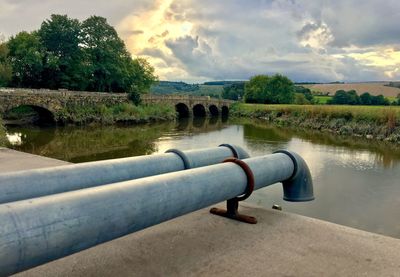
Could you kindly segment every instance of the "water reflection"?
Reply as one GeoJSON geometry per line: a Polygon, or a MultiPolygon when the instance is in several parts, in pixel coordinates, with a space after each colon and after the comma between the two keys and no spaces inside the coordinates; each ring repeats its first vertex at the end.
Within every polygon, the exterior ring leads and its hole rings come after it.
{"type": "Polygon", "coordinates": [[[291,203],[282,201],[282,187],[276,185],[257,191],[248,201],[267,207],[277,204],[282,205],[285,210],[391,236],[400,238],[400,160],[400,150],[396,146],[354,138],[344,138],[313,132],[298,131],[270,126],[260,121],[243,120],[235,121],[218,118],[196,118],[167,123],[135,126],[77,127],[48,128],[44,129],[30,128],[9,128],[8,135],[13,148],[23,151],[73,162],[80,162],[140,155],[163,152],[170,148],[189,149],[215,146],[224,143],[232,143],[245,147],[251,155],[264,155],[283,148],[295,151],[302,155],[310,166],[315,186],[316,201],[306,203],[291,203]]]}

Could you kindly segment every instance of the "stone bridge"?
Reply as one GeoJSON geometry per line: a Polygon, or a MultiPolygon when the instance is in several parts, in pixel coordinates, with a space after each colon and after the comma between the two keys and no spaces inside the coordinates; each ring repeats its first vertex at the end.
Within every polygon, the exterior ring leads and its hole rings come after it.
{"type": "MultiPolygon", "coordinates": [[[[30,106],[38,113],[40,117],[54,118],[55,114],[69,104],[86,105],[100,104],[109,105],[120,104],[129,102],[127,94],[121,93],[80,92],[76,91],[61,90],[29,89],[0,88],[0,113],[2,115],[14,108],[22,106],[30,106]]],[[[177,113],[180,117],[190,117],[192,116],[199,117],[228,115],[230,106],[234,101],[218,99],[207,97],[172,95],[142,95],[142,100],[144,104],[161,103],[167,103],[175,106],[177,113]]]]}

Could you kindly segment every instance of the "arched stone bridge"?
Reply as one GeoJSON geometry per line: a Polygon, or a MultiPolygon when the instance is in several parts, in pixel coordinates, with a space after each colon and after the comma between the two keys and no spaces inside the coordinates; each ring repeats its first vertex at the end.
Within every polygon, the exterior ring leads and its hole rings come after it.
{"type": "MultiPolygon", "coordinates": [[[[50,90],[20,89],[2,88],[0,91],[0,111],[1,115],[14,108],[21,106],[29,106],[35,109],[40,116],[48,117],[52,117],[65,107],[70,104],[86,105],[97,104],[111,105],[125,103],[129,102],[127,94],[88,92],[82,92],[62,90],[50,90]]],[[[206,97],[171,95],[142,95],[142,100],[144,104],[157,103],[166,103],[174,105],[179,116],[182,117],[188,117],[195,116],[199,117],[225,115],[229,114],[229,108],[234,101],[217,99],[206,97]]]]}

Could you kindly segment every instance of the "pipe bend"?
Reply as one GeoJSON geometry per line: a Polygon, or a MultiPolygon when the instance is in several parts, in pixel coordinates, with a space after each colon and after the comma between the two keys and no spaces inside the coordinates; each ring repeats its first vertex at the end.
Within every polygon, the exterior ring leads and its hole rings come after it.
{"type": "Polygon", "coordinates": [[[281,153],[285,154],[290,157],[293,162],[294,166],[294,170],[292,175],[286,180],[282,181],[283,188],[284,194],[283,198],[285,201],[296,202],[300,202],[311,201],[315,199],[313,191],[313,183],[310,171],[307,164],[301,156],[294,152],[285,150],[279,150],[273,153],[281,153]]]}
{"type": "Polygon", "coordinates": [[[234,157],[240,159],[245,159],[250,158],[250,156],[242,147],[232,144],[222,144],[218,146],[221,147],[225,147],[229,148],[232,152],[234,157]]]}

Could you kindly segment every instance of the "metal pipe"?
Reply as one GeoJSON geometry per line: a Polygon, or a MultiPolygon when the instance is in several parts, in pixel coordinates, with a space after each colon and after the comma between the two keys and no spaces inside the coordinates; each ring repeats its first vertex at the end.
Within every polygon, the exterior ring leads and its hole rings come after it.
{"type": "MultiPolygon", "coordinates": [[[[13,274],[74,253],[191,212],[198,210],[242,194],[247,188],[247,178],[242,168],[232,162],[215,165],[101,186],[0,205],[0,275],[13,274]]],[[[275,153],[270,155],[244,160],[253,172],[255,179],[255,189],[296,178],[297,170],[308,171],[307,164],[296,154],[275,153]]],[[[303,178],[296,181],[295,184],[301,186],[296,196],[293,192],[287,200],[298,201],[307,201],[313,199],[312,179],[303,178]]],[[[284,186],[284,190],[290,189],[284,186]]]]}
{"type": "Polygon", "coordinates": [[[181,151],[174,149],[168,150],[167,153],[162,154],[116,159],[55,167],[42,169],[35,169],[23,171],[6,173],[0,174],[0,204],[15,201],[70,191],[129,180],[192,168],[200,167],[219,163],[225,159],[236,155],[241,159],[250,157],[241,147],[230,145],[223,145],[219,147],[186,151],[181,151]]]}

